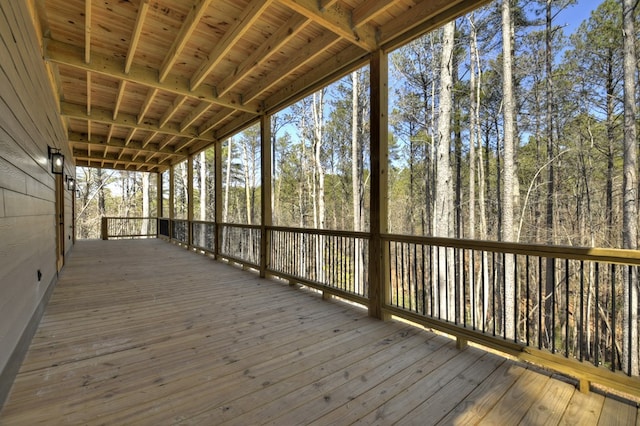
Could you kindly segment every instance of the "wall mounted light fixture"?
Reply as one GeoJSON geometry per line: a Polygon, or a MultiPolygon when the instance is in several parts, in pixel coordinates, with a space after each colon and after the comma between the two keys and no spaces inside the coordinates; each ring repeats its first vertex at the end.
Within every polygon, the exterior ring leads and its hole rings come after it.
{"type": "Polygon", "coordinates": [[[75,180],[73,177],[69,176],[65,176],[65,180],[67,184],[67,189],[70,191],[74,191],[75,189],[75,180]]]}
{"type": "Polygon", "coordinates": [[[60,149],[54,148],[48,146],[48,157],[51,162],[51,172],[54,174],[63,174],[64,166],[64,155],[60,151],[60,149]]]}

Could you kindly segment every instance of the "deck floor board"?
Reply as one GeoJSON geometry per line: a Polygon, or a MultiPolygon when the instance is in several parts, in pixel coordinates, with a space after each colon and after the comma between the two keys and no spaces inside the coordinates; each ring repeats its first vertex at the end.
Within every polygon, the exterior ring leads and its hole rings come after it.
{"type": "Polygon", "coordinates": [[[366,310],[337,301],[324,301],[317,293],[260,278],[255,274],[193,253],[163,241],[154,239],[126,241],[79,241],[65,267],[0,416],[1,425],[66,424],[238,424],[304,424],[327,425],[356,424],[546,424],[639,424],[638,405],[595,393],[583,395],[572,386],[548,374],[473,347],[458,351],[453,340],[397,321],[382,322],[368,317],[366,310]]]}

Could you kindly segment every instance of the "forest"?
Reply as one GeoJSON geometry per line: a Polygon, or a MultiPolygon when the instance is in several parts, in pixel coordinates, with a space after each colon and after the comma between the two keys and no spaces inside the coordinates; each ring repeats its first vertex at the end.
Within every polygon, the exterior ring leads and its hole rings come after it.
{"type": "MultiPolygon", "coordinates": [[[[569,246],[638,249],[637,105],[639,100],[638,11],[633,0],[576,1],[572,0],[497,0],[388,54],[389,89],[388,214],[388,234],[569,246]],[[571,20],[583,10],[591,11],[580,23],[571,20]]],[[[549,259],[532,266],[529,259],[510,255],[490,261],[486,253],[466,255],[447,249],[426,253],[413,242],[390,247],[392,305],[449,321],[471,321],[472,327],[521,341],[537,335],[535,344],[555,350],[556,344],[566,347],[567,355],[607,360],[610,368],[626,368],[630,374],[638,375],[637,312],[631,306],[639,301],[637,268],[607,267],[570,261],[558,265],[549,259]],[[460,311],[446,295],[466,294],[460,311]],[[612,284],[599,290],[600,281],[612,284]]],[[[272,226],[368,232],[370,225],[370,124],[369,68],[363,67],[271,116],[271,216],[272,226]]],[[[261,220],[261,140],[259,123],[194,156],[191,172],[186,161],[159,175],[89,169],[78,170],[77,238],[98,238],[100,216],[155,216],[187,219],[187,189],[192,178],[195,221],[215,221],[215,149],[220,149],[221,223],[257,225],[261,220]],[[158,212],[157,187],[162,181],[162,209],[158,212]]],[[[354,266],[352,292],[366,296],[366,255],[361,245],[336,261],[354,266]]],[[[318,251],[302,264],[323,258],[318,251]]]]}

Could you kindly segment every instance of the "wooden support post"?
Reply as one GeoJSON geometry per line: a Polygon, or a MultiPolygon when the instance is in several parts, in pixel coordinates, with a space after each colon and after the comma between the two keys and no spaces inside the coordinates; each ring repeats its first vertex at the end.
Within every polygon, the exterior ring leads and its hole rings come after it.
{"type": "Polygon", "coordinates": [[[584,378],[579,378],[579,388],[580,392],[586,394],[590,393],[590,381],[584,378]]]}
{"type": "Polygon", "coordinates": [[[102,217],[101,220],[101,239],[104,240],[108,240],[108,221],[107,217],[102,217]]]}
{"type": "Polygon", "coordinates": [[[215,189],[214,194],[215,224],[214,249],[214,258],[218,259],[221,249],[221,240],[222,234],[220,226],[222,219],[222,141],[217,141],[214,150],[214,175],[215,175],[214,179],[215,189]]]}
{"type": "Polygon", "coordinates": [[[163,217],[163,181],[162,176],[163,176],[161,172],[156,172],[156,190],[157,188],[156,195],[157,198],[156,203],[156,222],[157,220],[156,227],[156,238],[160,237],[160,221],[159,219],[163,217]]]}
{"type": "Polygon", "coordinates": [[[175,171],[174,166],[171,166],[169,170],[169,210],[168,208],[169,214],[169,228],[168,233],[169,235],[169,239],[173,239],[173,220],[175,216],[174,196],[175,186],[175,171]]]}
{"type": "Polygon", "coordinates": [[[463,350],[467,348],[468,346],[468,340],[460,337],[456,337],[456,348],[459,350],[463,350]]]}
{"type": "Polygon", "coordinates": [[[193,248],[193,230],[194,208],[194,199],[193,195],[194,191],[193,178],[193,155],[189,155],[187,161],[187,221],[187,243],[189,248],[193,248]]]}
{"type": "Polygon", "coordinates": [[[271,189],[272,171],[271,138],[271,115],[263,115],[261,119],[261,216],[260,264],[260,277],[265,277],[268,268],[270,264],[270,233],[268,227],[272,226],[272,193],[271,189]]]}
{"type": "Polygon", "coordinates": [[[381,319],[386,319],[383,309],[389,300],[388,245],[382,240],[381,235],[388,232],[388,178],[387,173],[388,163],[388,54],[379,50],[372,55],[370,65],[371,129],[370,167],[371,171],[370,241],[369,246],[369,316],[381,319]]]}

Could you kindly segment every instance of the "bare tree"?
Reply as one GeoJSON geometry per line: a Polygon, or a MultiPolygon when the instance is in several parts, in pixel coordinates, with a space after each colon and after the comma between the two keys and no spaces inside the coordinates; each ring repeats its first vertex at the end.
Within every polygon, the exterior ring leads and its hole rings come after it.
{"type": "MultiPolygon", "coordinates": [[[[434,230],[435,236],[444,237],[452,237],[454,224],[453,215],[453,187],[450,157],[451,141],[451,124],[453,84],[453,63],[455,28],[455,20],[444,25],[440,74],[440,99],[438,115],[438,130],[437,147],[435,200],[434,213],[434,230]]],[[[450,249],[438,250],[437,258],[438,288],[439,295],[440,317],[449,320],[453,320],[455,312],[454,284],[453,275],[449,270],[452,266],[447,258],[453,259],[450,249]]]]}
{"type": "MultiPolygon", "coordinates": [[[[514,241],[514,201],[515,195],[514,190],[516,177],[514,157],[515,139],[515,102],[513,88],[513,70],[511,20],[511,9],[510,0],[503,0],[502,7],[503,72],[503,81],[504,149],[503,200],[502,213],[502,241],[514,241]]],[[[504,326],[505,337],[512,339],[515,335],[514,307],[515,303],[515,289],[514,260],[512,255],[506,255],[504,267],[505,282],[504,295],[504,326]]]]}

